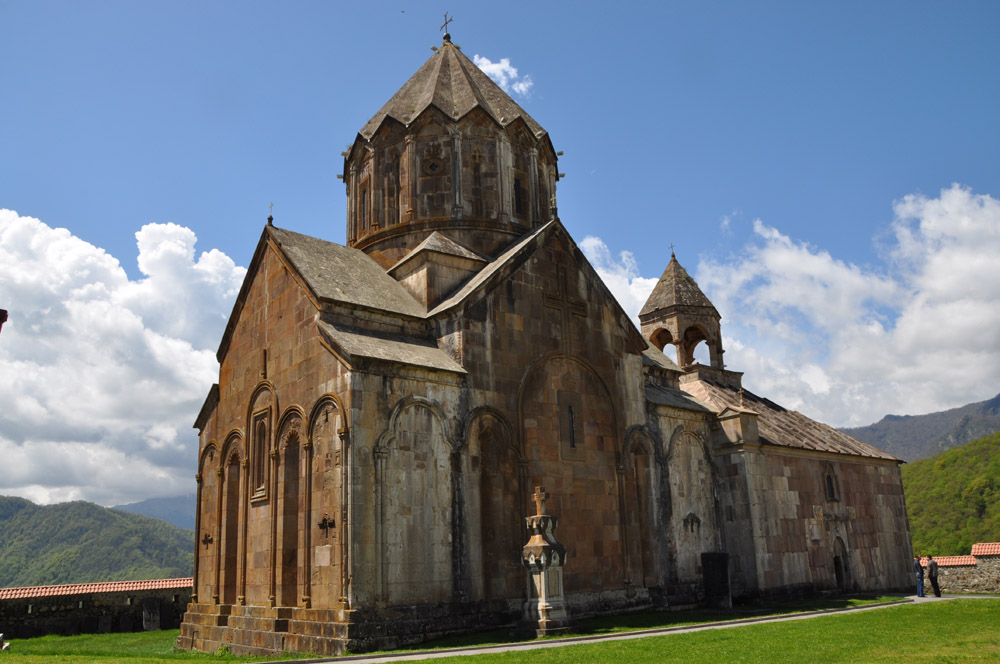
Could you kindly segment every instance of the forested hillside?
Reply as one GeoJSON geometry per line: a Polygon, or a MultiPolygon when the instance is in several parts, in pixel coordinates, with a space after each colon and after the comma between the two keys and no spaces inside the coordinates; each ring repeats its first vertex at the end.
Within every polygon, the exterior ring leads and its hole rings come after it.
{"type": "Polygon", "coordinates": [[[0,496],[0,586],[6,587],[90,582],[114,580],[133,580],[191,576],[193,569],[194,533],[157,519],[110,509],[82,501],[40,506],[21,498],[0,496]]]}
{"type": "Polygon", "coordinates": [[[901,467],[914,550],[916,554],[950,555],[969,554],[973,543],[1000,541],[1000,432],[992,435],[901,467]]]}

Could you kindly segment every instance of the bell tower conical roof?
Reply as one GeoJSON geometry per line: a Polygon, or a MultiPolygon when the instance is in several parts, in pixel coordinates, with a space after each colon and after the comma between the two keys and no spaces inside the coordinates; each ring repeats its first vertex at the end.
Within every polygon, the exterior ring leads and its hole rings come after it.
{"type": "Polygon", "coordinates": [[[447,33],[441,45],[363,127],[345,156],[343,177],[347,190],[347,245],[360,249],[388,270],[436,232],[484,257],[495,257],[520,237],[557,216],[555,196],[558,173],[557,154],[546,131],[456,46],[447,33]]]}
{"type": "Polygon", "coordinates": [[[680,264],[672,252],[670,261],[640,312],[640,318],[654,313],[660,310],[678,306],[693,307],[703,307],[710,310],[719,316],[714,306],[697,284],[680,264]]]}

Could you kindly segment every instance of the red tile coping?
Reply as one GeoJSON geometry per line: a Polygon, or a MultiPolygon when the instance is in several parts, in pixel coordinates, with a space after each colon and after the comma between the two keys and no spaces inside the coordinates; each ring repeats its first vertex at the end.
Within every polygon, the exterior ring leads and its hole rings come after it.
{"type": "Polygon", "coordinates": [[[995,555],[1000,555],[1000,542],[994,543],[977,543],[972,546],[971,554],[974,556],[995,555]]]}
{"type": "MultiPolygon", "coordinates": [[[[971,565],[973,566],[977,564],[976,557],[972,555],[961,555],[957,556],[945,556],[935,557],[934,559],[940,567],[971,565]]],[[[925,568],[928,563],[928,559],[925,557],[920,560],[925,568]]]]}
{"type": "Polygon", "coordinates": [[[0,600],[23,598],[48,597],[100,593],[140,591],[162,589],[184,589],[193,587],[193,577],[184,578],[162,579],[134,581],[120,581],[77,584],[7,588],[0,589],[0,600]]]}

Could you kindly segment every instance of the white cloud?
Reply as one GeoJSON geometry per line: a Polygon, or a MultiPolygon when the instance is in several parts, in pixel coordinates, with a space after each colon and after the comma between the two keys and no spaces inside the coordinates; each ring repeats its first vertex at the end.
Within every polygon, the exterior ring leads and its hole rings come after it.
{"type": "Polygon", "coordinates": [[[0,333],[0,395],[0,458],[4,459],[0,493],[21,496],[43,503],[82,498],[107,505],[191,491],[198,440],[191,424],[218,370],[214,351],[246,270],[218,251],[206,252],[195,258],[195,234],[175,224],[148,224],[136,233],[141,280],[131,281],[115,258],[69,233],[9,210],[0,210],[0,292],[10,317],[0,333]]]}
{"type": "MultiPolygon", "coordinates": [[[[754,224],[755,238],[738,256],[728,260],[702,260],[693,276],[722,314],[727,366],[743,372],[747,388],[834,425],[865,425],[887,414],[916,414],[946,409],[994,396],[1000,389],[1000,260],[1000,200],[954,185],[935,198],[912,194],[895,203],[891,240],[884,250],[884,264],[878,269],[857,266],[787,236],[757,219],[754,224]]],[[[628,312],[635,316],[656,280],[642,280],[630,255],[614,262],[600,239],[587,237],[582,246],[628,312]]]]}
{"type": "Polygon", "coordinates": [[[496,63],[485,57],[475,54],[472,61],[508,94],[512,93],[524,98],[529,97],[533,85],[533,81],[530,75],[520,76],[517,69],[510,64],[509,58],[502,58],[496,63]]]}
{"type": "Polygon", "coordinates": [[[638,267],[632,252],[622,251],[617,260],[611,254],[606,244],[599,238],[587,235],[579,245],[585,255],[626,312],[638,323],[638,314],[659,278],[645,278],[639,275],[638,267]]]}

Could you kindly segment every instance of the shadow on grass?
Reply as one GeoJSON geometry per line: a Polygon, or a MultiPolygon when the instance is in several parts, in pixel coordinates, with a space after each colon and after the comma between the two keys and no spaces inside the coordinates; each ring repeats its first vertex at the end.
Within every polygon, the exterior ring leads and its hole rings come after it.
{"type": "MultiPolygon", "coordinates": [[[[549,639],[598,635],[696,625],[744,619],[786,615],[796,613],[853,608],[865,605],[900,600],[900,596],[849,595],[845,596],[775,602],[749,602],[738,604],[730,610],[707,610],[703,609],[677,610],[661,609],[579,619],[571,632],[544,638],[549,639]]],[[[445,637],[398,649],[402,651],[431,650],[518,643],[535,639],[513,635],[511,626],[487,631],[445,637]]]]}

